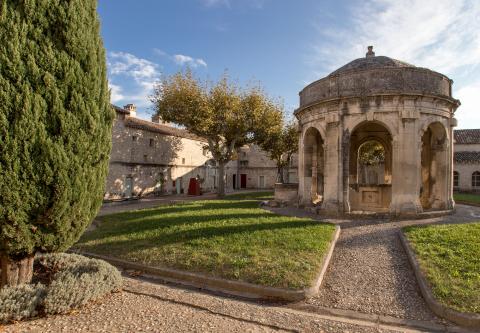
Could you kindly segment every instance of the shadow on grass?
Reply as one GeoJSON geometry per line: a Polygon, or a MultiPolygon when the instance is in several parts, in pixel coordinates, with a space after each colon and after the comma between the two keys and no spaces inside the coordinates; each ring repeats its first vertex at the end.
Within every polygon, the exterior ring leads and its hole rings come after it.
{"type": "Polygon", "coordinates": [[[191,211],[202,210],[213,210],[236,209],[249,209],[258,207],[258,201],[252,200],[245,200],[241,201],[237,200],[221,200],[215,201],[204,201],[180,203],[173,205],[162,205],[157,207],[110,214],[99,216],[98,219],[104,221],[116,220],[120,219],[124,220],[139,219],[150,216],[153,214],[169,214],[185,212],[191,210],[191,211]]]}
{"type": "MultiPolygon", "coordinates": [[[[228,226],[216,227],[208,227],[163,234],[156,236],[139,239],[131,239],[109,242],[105,242],[99,245],[97,244],[90,245],[82,244],[78,244],[78,247],[89,252],[96,252],[96,249],[104,247],[109,250],[109,255],[118,256],[124,256],[133,250],[142,249],[142,250],[176,243],[183,243],[199,239],[206,239],[216,237],[227,237],[235,234],[246,233],[251,234],[258,231],[273,231],[281,229],[292,229],[318,227],[319,223],[315,221],[288,221],[290,222],[268,223],[228,226]]],[[[117,234],[118,237],[123,234],[117,234]]]]}
{"type": "Polygon", "coordinates": [[[147,217],[131,219],[124,222],[117,218],[111,220],[103,221],[99,228],[85,234],[80,241],[92,241],[114,236],[131,235],[156,230],[160,230],[180,226],[185,226],[208,222],[212,224],[228,220],[233,226],[236,222],[243,223],[249,223],[251,221],[242,221],[243,219],[262,218],[266,218],[275,216],[268,212],[261,212],[256,213],[236,213],[233,215],[230,213],[202,215],[186,215],[167,217],[163,217],[162,212],[158,212],[157,215],[148,214],[147,217]]]}

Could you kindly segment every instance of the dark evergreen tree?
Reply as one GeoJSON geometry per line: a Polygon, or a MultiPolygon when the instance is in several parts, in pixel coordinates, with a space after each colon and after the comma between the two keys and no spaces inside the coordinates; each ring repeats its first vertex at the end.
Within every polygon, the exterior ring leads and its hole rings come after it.
{"type": "Polygon", "coordinates": [[[0,250],[2,266],[2,285],[12,285],[29,282],[32,276],[33,255],[38,252],[64,251],[76,241],[97,213],[101,204],[111,145],[111,126],[114,115],[110,105],[106,73],[105,51],[100,35],[100,25],[96,10],[97,0],[0,0],[0,250]]]}

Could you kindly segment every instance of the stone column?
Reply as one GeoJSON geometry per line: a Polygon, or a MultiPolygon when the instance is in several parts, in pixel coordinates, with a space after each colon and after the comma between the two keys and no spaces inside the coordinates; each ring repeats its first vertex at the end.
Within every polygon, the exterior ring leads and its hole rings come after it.
{"type": "Polygon", "coordinates": [[[416,119],[408,118],[404,118],[400,127],[398,135],[394,136],[393,141],[392,186],[392,200],[390,208],[390,212],[397,215],[419,214],[422,210],[419,199],[420,184],[421,156],[421,140],[417,132],[416,119]]]}
{"type": "Polygon", "coordinates": [[[298,163],[297,169],[298,177],[298,200],[300,204],[305,202],[304,193],[304,176],[305,178],[304,169],[304,156],[305,152],[304,147],[303,136],[300,131],[299,138],[298,163]]]}
{"type": "Polygon", "coordinates": [[[341,185],[341,170],[342,166],[341,159],[341,148],[339,144],[340,137],[339,128],[338,115],[333,115],[338,117],[327,122],[325,151],[324,192],[324,197],[322,209],[329,213],[338,214],[341,210],[339,196],[343,193],[341,185]]]}
{"type": "Polygon", "coordinates": [[[457,120],[451,117],[448,129],[449,133],[447,152],[448,150],[447,157],[448,176],[447,189],[447,205],[446,209],[454,209],[455,205],[455,202],[453,198],[453,171],[454,155],[453,142],[454,138],[453,135],[454,127],[457,126],[457,120]]]}
{"type": "Polygon", "coordinates": [[[310,194],[311,202],[315,204],[318,198],[317,188],[318,176],[318,150],[319,148],[317,143],[312,144],[312,166],[311,168],[312,172],[311,183],[310,194]]]}

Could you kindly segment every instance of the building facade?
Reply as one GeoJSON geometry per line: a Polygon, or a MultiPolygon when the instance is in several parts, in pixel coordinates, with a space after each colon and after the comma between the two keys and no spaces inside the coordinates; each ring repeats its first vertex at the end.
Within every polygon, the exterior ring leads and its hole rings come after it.
{"type": "Polygon", "coordinates": [[[480,129],[463,129],[454,131],[454,138],[455,142],[454,149],[454,167],[453,182],[454,190],[465,192],[480,192],[480,129]]]}
{"type": "MultiPolygon", "coordinates": [[[[200,180],[202,192],[211,192],[216,190],[218,183],[218,174],[216,166],[207,148],[206,140],[189,132],[166,123],[155,117],[150,121],[137,118],[135,105],[129,104],[122,108],[114,106],[116,115],[112,131],[112,149],[110,160],[109,172],[106,183],[105,199],[115,199],[151,195],[182,194],[187,193],[189,184],[192,178],[196,178],[200,180]]],[[[237,154],[237,158],[226,165],[226,190],[231,191],[235,189],[272,189],[276,181],[277,171],[275,164],[259,147],[253,145],[240,148],[237,154]]],[[[293,159],[290,169],[290,181],[296,181],[296,159],[293,159]]]]}

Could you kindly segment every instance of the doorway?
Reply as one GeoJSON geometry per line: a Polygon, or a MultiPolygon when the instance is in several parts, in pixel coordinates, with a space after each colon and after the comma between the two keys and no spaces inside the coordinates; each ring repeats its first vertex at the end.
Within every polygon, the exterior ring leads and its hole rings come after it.
{"type": "Polygon", "coordinates": [[[235,189],[237,188],[236,175],[236,174],[231,175],[233,176],[232,188],[235,189]]]}
{"type": "Polygon", "coordinates": [[[240,187],[243,189],[245,189],[247,184],[247,175],[245,174],[241,174],[240,177],[240,184],[241,182],[240,187]]]}
{"type": "Polygon", "coordinates": [[[126,198],[130,198],[132,196],[133,182],[133,178],[131,177],[126,177],[125,184],[125,196],[126,198]]]}

